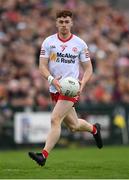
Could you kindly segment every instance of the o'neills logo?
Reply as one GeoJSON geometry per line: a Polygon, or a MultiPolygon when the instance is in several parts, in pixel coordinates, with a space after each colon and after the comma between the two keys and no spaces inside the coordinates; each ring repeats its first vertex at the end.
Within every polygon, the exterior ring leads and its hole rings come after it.
{"type": "Polygon", "coordinates": [[[57,57],[68,58],[76,59],[75,58],[79,55],[73,55],[69,53],[64,54],[62,53],[58,53],[57,51],[57,57]]]}

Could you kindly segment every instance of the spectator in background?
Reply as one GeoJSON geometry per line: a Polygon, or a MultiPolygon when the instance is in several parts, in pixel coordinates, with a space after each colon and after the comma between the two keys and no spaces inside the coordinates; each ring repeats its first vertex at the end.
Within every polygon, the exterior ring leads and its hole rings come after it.
{"type": "Polygon", "coordinates": [[[0,83],[0,133],[1,133],[3,126],[7,121],[9,118],[11,121],[12,116],[12,112],[11,112],[7,97],[7,92],[6,85],[2,83],[0,83]]]}
{"type": "Polygon", "coordinates": [[[95,103],[104,103],[117,102],[119,101],[128,103],[129,90],[127,81],[122,79],[129,78],[129,66],[127,65],[129,61],[129,19],[128,12],[115,10],[107,3],[103,1],[96,1],[92,6],[83,1],[70,0],[63,1],[27,0],[8,0],[4,1],[0,1],[0,82],[7,84],[5,88],[7,92],[6,99],[7,103],[11,103],[14,96],[10,99],[10,82],[14,80],[19,81],[25,78],[32,83],[28,87],[31,95],[27,95],[31,100],[30,106],[39,106],[39,109],[46,110],[50,104],[46,95],[47,95],[46,86],[42,83],[40,89],[41,95],[39,92],[38,82],[33,77],[33,71],[37,70],[39,52],[40,50],[40,46],[44,38],[55,32],[53,17],[57,9],[61,9],[62,7],[72,8],[76,14],[74,31],[89,44],[89,48],[91,53],[92,62],[94,69],[95,77],[89,83],[85,92],[82,93],[80,103],[84,103],[88,102],[95,103]],[[94,85],[99,81],[99,85],[94,85]],[[126,65],[123,65],[125,61],[126,58],[126,65]]]}

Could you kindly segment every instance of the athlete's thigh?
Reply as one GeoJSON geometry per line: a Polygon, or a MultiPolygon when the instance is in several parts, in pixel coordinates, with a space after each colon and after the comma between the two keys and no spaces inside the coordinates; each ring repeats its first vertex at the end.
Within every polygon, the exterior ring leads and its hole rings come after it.
{"type": "Polygon", "coordinates": [[[70,101],[62,100],[58,100],[53,110],[52,114],[52,118],[57,118],[55,119],[63,120],[63,119],[72,108],[72,107],[74,103],[70,101]]]}
{"type": "Polygon", "coordinates": [[[64,121],[64,122],[69,128],[73,128],[73,127],[77,126],[78,122],[78,117],[74,107],[73,106],[66,116],[63,121],[64,121]]]}

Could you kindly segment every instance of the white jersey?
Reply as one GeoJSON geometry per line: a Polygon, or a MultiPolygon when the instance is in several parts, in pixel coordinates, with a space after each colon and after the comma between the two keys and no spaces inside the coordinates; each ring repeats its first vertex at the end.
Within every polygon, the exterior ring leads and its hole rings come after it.
{"type": "MultiPolygon", "coordinates": [[[[51,74],[53,77],[57,77],[62,76],[62,79],[66,77],[70,76],[74,78],[78,79],[79,75],[79,61],[84,62],[89,61],[90,59],[88,51],[88,48],[86,44],[83,40],[76,36],[72,34],[69,39],[68,39],[65,41],[61,39],[60,38],[57,33],[46,38],[42,44],[40,56],[40,58],[48,58],[49,64],[49,70],[51,74]]],[[[50,92],[51,92],[55,93],[57,91],[53,85],[51,85],[50,88],[50,92]]]]}

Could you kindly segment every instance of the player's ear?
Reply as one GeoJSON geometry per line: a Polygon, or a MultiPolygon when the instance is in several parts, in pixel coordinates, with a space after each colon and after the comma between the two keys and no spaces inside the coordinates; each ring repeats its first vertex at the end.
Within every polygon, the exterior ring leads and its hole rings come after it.
{"type": "Polygon", "coordinates": [[[56,19],[56,27],[58,27],[58,23],[56,19]]]}
{"type": "Polygon", "coordinates": [[[71,27],[73,27],[73,21],[71,21],[71,27]]]}

